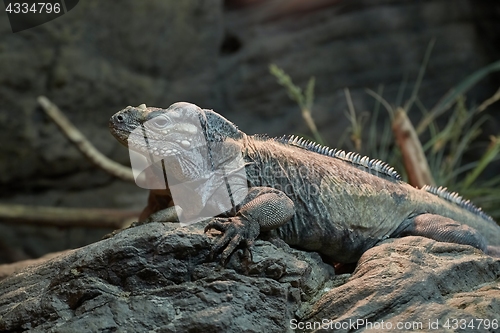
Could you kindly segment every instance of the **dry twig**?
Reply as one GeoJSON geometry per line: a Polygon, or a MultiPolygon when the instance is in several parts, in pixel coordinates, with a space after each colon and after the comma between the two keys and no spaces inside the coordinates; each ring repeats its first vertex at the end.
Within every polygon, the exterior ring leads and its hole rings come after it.
{"type": "Polygon", "coordinates": [[[66,227],[103,228],[115,229],[119,229],[128,225],[137,220],[140,212],[111,209],[68,208],[54,207],[30,206],[22,205],[0,204],[0,217],[2,223],[17,224],[27,224],[41,226],[66,227]]]}
{"type": "Polygon", "coordinates": [[[398,108],[392,123],[392,128],[395,138],[403,157],[403,161],[408,175],[409,183],[414,186],[420,188],[426,185],[435,185],[435,182],[432,176],[429,165],[417,134],[411,122],[402,108],[398,108]]]}

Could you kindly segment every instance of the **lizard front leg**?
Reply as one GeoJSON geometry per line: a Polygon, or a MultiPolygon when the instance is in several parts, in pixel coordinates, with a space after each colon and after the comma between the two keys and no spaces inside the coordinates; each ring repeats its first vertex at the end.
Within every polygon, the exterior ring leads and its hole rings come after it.
{"type": "Polygon", "coordinates": [[[179,218],[182,213],[182,209],[180,206],[174,205],[172,199],[170,195],[162,192],[156,193],[156,191],[150,191],[148,199],[148,205],[144,209],[141,214],[138,222],[134,222],[130,227],[134,227],[140,225],[153,222],[179,222],[179,218]]]}
{"type": "Polygon", "coordinates": [[[214,255],[222,251],[221,258],[221,262],[225,262],[241,243],[248,248],[249,248],[262,231],[267,231],[275,229],[288,222],[293,216],[295,212],[293,201],[289,198],[281,191],[272,188],[264,187],[256,187],[251,189],[240,206],[235,217],[223,218],[215,218],[206,225],[205,232],[211,229],[216,229],[224,234],[217,242],[212,249],[210,257],[212,259],[214,255]]]}
{"type": "Polygon", "coordinates": [[[147,205],[141,213],[139,217],[139,222],[140,224],[152,222],[179,222],[179,218],[182,211],[181,207],[174,205],[171,196],[169,192],[165,191],[155,191],[151,190],[149,194],[148,199],[147,205]]]}

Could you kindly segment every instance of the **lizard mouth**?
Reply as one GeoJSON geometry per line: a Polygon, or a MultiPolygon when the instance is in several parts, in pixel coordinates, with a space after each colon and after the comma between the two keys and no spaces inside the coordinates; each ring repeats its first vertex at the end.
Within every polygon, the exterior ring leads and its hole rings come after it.
{"type": "Polygon", "coordinates": [[[111,127],[110,125],[111,132],[114,137],[123,145],[127,147],[128,147],[128,139],[130,135],[130,132],[125,130],[120,129],[115,127],[111,127]]]}

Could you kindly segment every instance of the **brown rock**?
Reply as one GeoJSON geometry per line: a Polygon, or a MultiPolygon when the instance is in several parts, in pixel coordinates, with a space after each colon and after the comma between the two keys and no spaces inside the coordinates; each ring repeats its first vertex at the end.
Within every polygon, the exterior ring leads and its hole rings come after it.
{"type": "MultiPolygon", "coordinates": [[[[339,332],[349,332],[349,324],[365,320],[375,325],[386,324],[385,331],[390,324],[394,330],[399,322],[408,325],[423,325],[409,329],[431,331],[429,324],[438,321],[440,331],[452,331],[453,320],[466,321],[467,326],[459,332],[487,332],[499,331],[500,295],[498,278],[500,274],[500,259],[490,257],[471,247],[447,243],[442,243],[419,237],[407,237],[399,239],[389,240],[376,247],[369,250],[362,256],[355,271],[345,284],[325,292],[312,304],[303,305],[297,315],[305,322],[315,322],[327,319],[331,325],[345,325],[339,332]],[[482,320],[489,320],[492,325],[488,328],[482,320]],[[445,327],[448,322],[451,327],[445,327]]],[[[358,325],[354,331],[363,328],[377,327],[367,325],[358,325]]]]}

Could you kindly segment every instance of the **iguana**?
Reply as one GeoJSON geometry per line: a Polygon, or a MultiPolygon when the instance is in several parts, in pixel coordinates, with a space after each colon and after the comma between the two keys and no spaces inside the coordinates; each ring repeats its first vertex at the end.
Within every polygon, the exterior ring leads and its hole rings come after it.
{"type": "MultiPolygon", "coordinates": [[[[141,220],[166,222],[176,220],[176,212],[180,212],[170,190],[177,184],[185,182],[196,183],[196,204],[214,205],[212,194],[222,189],[231,196],[231,207],[207,223],[205,230],[216,229],[222,233],[212,250],[226,260],[238,246],[250,246],[259,235],[279,238],[291,246],[317,252],[336,263],[355,263],[366,250],[386,239],[411,235],[427,237],[439,241],[470,245],[486,253],[498,256],[500,243],[500,228],[494,220],[470,202],[445,189],[428,186],[418,189],[404,182],[394,169],[383,162],[319,145],[294,136],[271,138],[259,135],[251,136],[240,131],[234,124],[212,110],[202,109],[191,103],[179,102],[166,109],[142,106],[125,108],[111,117],[109,125],[111,132],[119,142],[135,151],[158,158],[152,169],[171,175],[163,189],[151,190],[148,205],[141,216],[141,220]],[[217,184],[209,179],[215,170],[220,170],[233,163],[235,156],[241,156],[243,163],[227,169],[236,174],[231,184],[217,184]],[[199,122],[199,127],[193,126],[193,121],[199,122]]],[[[190,209],[184,202],[182,210],[190,209]]]]}

